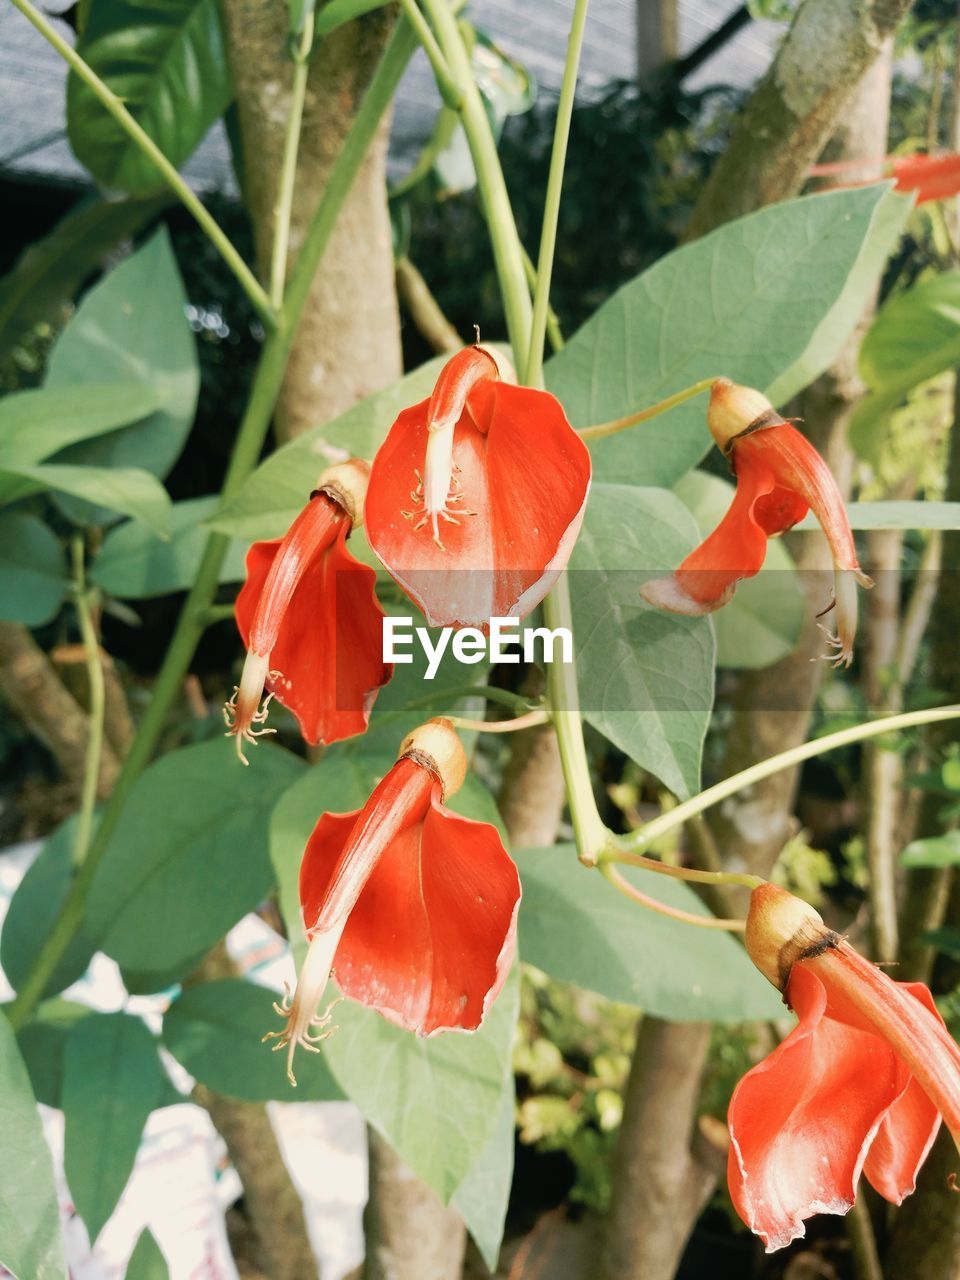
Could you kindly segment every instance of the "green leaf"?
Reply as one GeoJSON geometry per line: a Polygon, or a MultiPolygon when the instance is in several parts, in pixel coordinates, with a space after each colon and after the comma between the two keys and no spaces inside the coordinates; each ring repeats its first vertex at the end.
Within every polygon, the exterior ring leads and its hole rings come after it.
{"type": "MultiPolygon", "coordinates": [[[[210,533],[202,524],[217,508],[218,500],[215,496],[187,500],[173,504],[167,526],[168,539],[162,540],[138,522],[126,523],[109,530],[90,571],[90,578],[109,594],[126,599],[139,599],[187,590],[193,582],[210,533]]],[[[233,542],[220,570],[219,582],[242,581],[245,575],[245,545],[233,542]]]]}
{"type": "Polygon", "coordinates": [[[451,1202],[459,1211],[489,1270],[495,1273],[502,1239],[511,1186],[514,1160],[515,1096],[513,1074],[509,1071],[503,1089],[495,1127],[480,1155],[454,1194],[451,1202]]]}
{"type": "Polygon", "coordinates": [[[160,534],[164,534],[169,520],[170,500],[165,490],[158,480],[147,471],[130,468],[115,468],[47,463],[24,465],[0,462],[0,505],[8,504],[30,494],[49,491],[71,495],[120,513],[142,520],[160,534]]]}
{"type": "MultiPolygon", "coordinates": [[[[778,1017],[783,1012],[779,996],[752,965],[742,947],[724,932],[694,927],[636,906],[600,876],[579,865],[573,846],[557,846],[549,850],[522,850],[517,857],[523,886],[520,920],[520,953],[524,961],[542,969],[553,978],[574,984],[612,1000],[638,1006],[651,1015],[678,1021],[701,1019],[722,1022],[735,1022],[778,1017]]],[[[621,867],[624,875],[646,894],[665,904],[707,916],[709,912],[699,898],[684,884],[650,872],[621,867]]]]}
{"type": "Polygon", "coordinates": [[[139,1237],[136,1245],[127,1265],[125,1280],[168,1280],[169,1272],[166,1260],[158,1244],[148,1228],[144,1228],[139,1237]]]}
{"type": "Polygon", "coordinates": [[[0,400],[0,461],[26,465],[39,462],[70,445],[107,433],[153,414],[164,402],[166,389],[161,385],[129,380],[67,387],[47,387],[13,393],[0,400]]]}
{"type": "MultiPolygon", "coordinates": [[[[769,392],[780,405],[824,370],[845,342],[909,210],[910,202],[890,193],[888,185],[814,195],[764,208],[666,256],[608,300],[545,367],[547,388],[560,398],[576,427],[609,421],[647,407],[699,380],[722,375],[769,392]]],[[[596,480],[671,486],[703,457],[711,444],[702,400],[696,399],[649,423],[596,442],[592,449],[596,480]]]]}
{"type": "MultiPolygon", "coordinates": [[[[781,540],[771,538],[768,542],[764,566],[759,575],[739,583],[732,601],[712,615],[717,637],[717,665],[724,668],[747,669],[766,667],[793,652],[799,638],[804,619],[804,599],[791,558],[781,540]]],[[[674,492],[692,513],[703,538],[717,526],[729,507],[734,493],[734,485],[720,478],[694,470],[682,478],[674,488],[674,492]]]]}
{"type": "MultiPolygon", "coordinates": [[[[446,1203],[482,1156],[498,1122],[518,1007],[518,986],[513,975],[477,1033],[447,1032],[423,1040],[391,1024],[375,1012],[348,1001],[337,1007],[338,1031],[323,1044],[327,1064],[345,1094],[359,1106],[367,1119],[446,1203]]],[[[393,758],[385,753],[369,756],[344,752],[335,766],[330,754],[286,792],[274,810],[270,834],[271,854],[280,888],[280,904],[296,956],[302,957],[304,943],[297,888],[299,866],[305,844],[319,815],[326,810],[344,812],[364,804],[377,776],[388,769],[393,758]]],[[[493,803],[489,793],[472,774],[452,800],[450,807],[470,817],[492,820],[493,803]]],[[[494,1226],[477,1211],[477,1231],[490,1242],[494,1226]]]]}
{"type": "Polygon", "coordinates": [[[0,544],[5,549],[0,563],[0,620],[19,622],[31,627],[41,625],[55,617],[71,586],[63,550],[59,541],[49,528],[35,516],[18,512],[0,512],[0,544]]]}
{"type": "Polygon", "coordinates": [[[449,356],[438,356],[384,390],[369,396],[330,423],[306,432],[273,453],[255,471],[232,500],[226,503],[209,524],[219,531],[248,541],[281,536],[304,505],[322,470],[351,456],[372,458],[400,411],[429,396],[439,373],[449,356]]]}
{"type": "Polygon", "coordinates": [[[883,432],[889,415],[912,388],[944,371],[960,365],[960,270],[940,273],[891,298],[880,310],[862,342],[859,359],[860,372],[871,391],[855,409],[848,433],[850,441],[857,453],[870,457],[875,433],[883,432]]]}
{"type": "Polygon", "coordinates": [[[62,1098],[63,1060],[66,1042],[74,1026],[84,1018],[97,1016],[94,1010],[77,1002],[56,998],[41,1003],[31,1018],[17,1034],[18,1045],[30,1076],[32,1088],[37,1101],[54,1108],[61,1108],[62,1098]]]}
{"type": "Polygon", "coordinates": [[[960,865],[960,831],[954,830],[939,836],[913,840],[906,846],[901,855],[900,860],[903,866],[913,868],[940,868],[960,865]]]}
{"type": "MultiPolygon", "coordinates": [[[[384,6],[390,0],[330,0],[323,7],[317,17],[315,27],[315,43],[319,43],[334,31],[348,22],[384,6]]],[[[301,30],[305,14],[312,5],[312,0],[288,0],[290,5],[291,23],[291,31],[295,34],[301,30]]]]}
{"type": "Polygon", "coordinates": [[[188,987],[174,1002],[166,1014],[163,1026],[163,1043],[192,1076],[217,1093],[250,1102],[339,1100],[345,1096],[330,1074],[322,1055],[297,1054],[297,1090],[293,1092],[285,1074],[285,1059],[262,1043],[264,1033],[279,1028],[279,1019],[273,1007],[277,994],[242,978],[229,978],[188,987]]]}
{"type": "MultiPolygon", "coordinates": [[[[73,860],[76,820],[75,816],[66,820],[48,839],[16,889],[0,933],[0,964],[15,991],[22,986],[53,926],[73,879],[73,860]]],[[[69,986],[84,974],[96,947],[96,938],[89,932],[89,923],[85,918],[58,963],[44,991],[50,996],[69,986]]]]}
{"type": "Polygon", "coordinates": [[[59,321],[64,306],[94,270],[102,266],[120,243],[131,237],[171,203],[173,195],[166,195],[145,201],[88,199],[74,208],[45,236],[29,244],[8,274],[0,280],[0,356],[7,354],[16,342],[37,323],[59,321]]]}
{"type": "Polygon", "coordinates": [[[165,1092],[165,1077],[153,1038],[140,1018],[121,1013],[97,1015],[80,1021],[69,1035],[64,1053],[63,1106],[65,1119],[64,1170],[74,1203],[87,1228],[92,1244],[112,1213],[132,1171],[144,1126],[165,1092]]]}
{"type": "Polygon", "coordinates": [[[185,315],[187,300],[166,229],[162,228],[144,245],[113,269],[85,296],[51,352],[45,388],[78,388],[86,384],[134,380],[163,395],[161,406],[140,421],[104,437],[71,446],[57,461],[105,466],[142,468],[161,478],[166,475],[180,453],[193,420],[199,388],[199,377],[194,338],[185,315]]]}
{"type": "MultiPolygon", "coordinates": [[[[960,529],[960,502],[891,500],[872,502],[852,502],[847,504],[846,509],[851,528],[858,530],[884,529],[951,530],[960,529]]],[[[815,518],[809,515],[795,527],[802,531],[819,528],[815,518]]]]}
{"type": "Polygon", "coordinates": [[[679,796],[690,794],[698,784],[702,744],[713,702],[714,640],[707,618],[687,618],[653,609],[640,598],[640,587],[647,578],[672,571],[699,539],[696,527],[684,505],[670,492],[619,485],[593,485],[582,530],[572,556],[570,578],[581,703],[585,719],[640,765],[652,772],[679,796]]]}
{"type": "Polygon", "coordinates": [[[0,1014],[0,1130],[8,1157],[0,1162],[0,1262],[22,1280],[67,1280],[61,1239],[58,1203],[50,1153],[45,1140],[27,1072],[19,1052],[13,1032],[6,1018],[0,1014]]]}
{"type": "Polygon", "coordinates": [[[304,768],[300,760],[280,748],[262,744],[248,770],[238,762],[231,744],[220,740],[175,750],[155,762],[135,784],[92,885],[87,912],[88,928],[101,940],[100,947],[122,965],[136,971],[171,971],[214,943],[269,892],[273,879],[267,848],[267,824],[274,802],[304,768]]]}
{"type": "Polygon", "coordinates": [[[498,1124],[505,1077],[519,1010],[519,972],[516,967],[476,1033],[443,1032],[424,1040],[394,1025],[377,1013],[347,1000],[337,1008],[338,1031],[324,1043],[324,1054],[333,1076],[369,1122],[446,1204],[482,1155],[498,1124]]]}
{"type": "MultiPolygon", "coordinates": [[[[212,124],[223,114],[233,95],[228,71],[219,8],[215,0],[88,0],[85,9],[86,19],[77,51],[126,107],[175,168],[187,160],[212,124]]],[[[76,157],[104,187],[137,195],[153,194],[165,185],[165,178],[95,97],[90,88],[71,71],[67,93],[67,133],[76,157]]]]}

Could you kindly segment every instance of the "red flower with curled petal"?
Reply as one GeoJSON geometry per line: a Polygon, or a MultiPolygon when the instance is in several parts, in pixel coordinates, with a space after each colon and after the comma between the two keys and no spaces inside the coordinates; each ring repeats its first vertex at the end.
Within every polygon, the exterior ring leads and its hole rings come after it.
{"type": "Polygon", "coordinates": [[[424,1037],[445,1030],[476,1030],[504,982],[513,956],[521,889],[518,873],[494,826],[462,817],[444,806],[462,783],[468,767],[464,751],[449,721],[435,718],[406,737],[397,760],[359,812],[321,815],[307,844],[299,874],[302,917],[310,943],[293,999],[275,1007],[286,1020],[284,1030],[267,1034],[288,1052],[288,1078],[295,1084],[291,1065],[298,1043],[311,1050],[330,1033],[331,1007],[321,1014],[317,1011],[332,972],[344,996],[378,1010],[392,1021],[424,1037]]]}
{"type": "Polygon", "coordinates": [[[369,467],[364,461],[354,460],[326,469],[308,503],[282,539],[253,543],[246,557],[247,579],[237,597],[235,611],[238,628],[247,650],[241,681],[224,710],[230,734],[236,737],[238,755],[246,765],[243,744],[271,731],[263,727],[269,703],[275,697],[294,714],[308,743],[332,742],[364,732],[378,689],[390,679],[393,668],[382,660],[382,612],[376,600],[374,571],[354,558],[345,544],[352,529],[359,522],[369,467]],[[268,697],[260,706],[265,687],[268,697]]]}
{"type": "Polygon", "coordinates": [[[734,1207],[771,1252],[804,1235],[804,1221],[817,1213],[845,1214],[853,1205],[861,1171],[883,1197],[897,1205],[915,1188],[916,1176],[944,1119],[960,1148],[960,1048],[949,1034],[925,985],[895,982],[825,926],[816,910],[768,883],[753,890],[745,941],[754,964],[781,990],[800,1021],[786,1039],[740,1081],[730,1101],[728,1181],[734,1207]]]}
{"type": "Polygon", "coordinates": [[[558,401],[546,392],[514,385],[512,370],[496,352],[476,345],[458,352],[443,368],[431,398],[400,413],[374,460],[364,509],[368,540],[385,567],[424,612],[430,625],[486,625],[491,617],[525,616],[542,600],[567,562],[583,517],[592,470],[588,450],[567,420],[558,401]]]}
{"type": "Polygon", "coordinates": [[[838,636],[830,638],[837,664],[851,662],[857,623],[856,583],[869,588],[873,581],[861,571],[842,496],[824,460],[801,432],[782,418],[760,392],[717,378],[711,389],[708,424],[720,449],[727,456],[736,477],[736,491],[730,507],[720,524],[682,563],[670,577],[645,582],[640,592],[649,603],[669,611],[691,615],[708,613],[730,602],[738,581],[756,575],[762,567],[768,538],[788,530],[812,510],[827,538],[834,561],[838,636]]]}

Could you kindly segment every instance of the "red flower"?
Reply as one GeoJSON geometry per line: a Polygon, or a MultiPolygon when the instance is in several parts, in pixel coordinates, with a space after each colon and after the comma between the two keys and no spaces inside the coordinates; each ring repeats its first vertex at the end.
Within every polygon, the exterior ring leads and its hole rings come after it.
{"type": "Polygon", "coordinates": [[[246,557],[247,579],[236,600],[237,625],[248,652],[239,686],[224,710],[230,734],[236,737],[238,754],[244,763],[243,745],[272,730],[263,727],[269,703],[274,696],[296,716],[305,739],[311,743],[335,741],[364,732],[378,689],[389,680],[393,669],[382,661],[382,613],[375,596],[375,572],[354,559],[345,543],[361,509],[369,465],[356,460],[329,468],[283,539],[253,543],[246,557]],[[269,692],[261,709],[260,701],[265,687],[269,692]]]}
{"type": "Polygon", "coordinates": [[[767,539],[792,527],[812,509],[828,540],[834,560],[838,637],[831,637],[838,663],[850,664],[857,623],[856,581],[868,588],[873,582],[861,571],[841,493],[827,465],[807,439],[779,415],[761,393],[720,378],[713,383],[707,422],[719,447],[729,459],[737,484],[732,504],[718,527],[690,554],[670,577],[648,581],[640,590],[645,599],[656,606],[680,614],[697,615],[710,612],[729,602],[738,581],[756,575],[764,563],[767,539]]]}
{"type": "Polygon", "coordinates": [[[570,425],[558,401],[546,392],[512,385],[512,372],[494,352],[475,345],[456,354],[443,368],[431,398],[400,413],[374,460],[366,499],[365,520],[369,541],[382,562],[434,625],[485,625],[491,617],[525,616],[543,599],[569,558],[584,512],[591,472],[588,450],[570,425]]]}
{"type": "Polygon", "coordinates": [[[346,814],[322,814],[309,840],[301,866],[300,892],[303,920],[310,944],[293,999],[276,1008],[287,1020],[284,1030],[268,1035],[288,1050],[288,1076],[293,1084],[292,1061],[298,1043],[310,1050],[329,1033],[330,1011],[316,1013],[332,971],[343,994],[380,1012],[399,1025],[426,1037],[444,1029],[475,1030],[504,983],[514,950],[521,888],[517,871],[494,826],[459,816],[443,805],[464,780],[468,762],[450,722],[436,718],[406,737],[397,762],[375,789],[362,810],[346,814]]]}
{"type": "Polygon", "coordinates": [[[916,1176],[944,1119],[960,1147],[960,1048],[948,1033],[924,984],[895,982],[826,927],[816,910],[769,883],[753,891],[745,941],[753,962],[781,991],[798,1016],[798,1025],[773,1052],[738,1083],[727,1114],[731,1141],[728,1169],[729,1192],[740,1217],[773,1251],[804,1235],[804,1220],[817,1213],[845,1214],[853,1205],[860,1171],[883,1197],[897,1205],[915,1188],[916,1176]]]}
{"type": "Polygon", "coordinates": [[[958,195],[960,191],[960,154],[953,153],[941,155],[914,154],[894,158],[892,166],[896,189],[917,191],[917,204],[958,195]]]}

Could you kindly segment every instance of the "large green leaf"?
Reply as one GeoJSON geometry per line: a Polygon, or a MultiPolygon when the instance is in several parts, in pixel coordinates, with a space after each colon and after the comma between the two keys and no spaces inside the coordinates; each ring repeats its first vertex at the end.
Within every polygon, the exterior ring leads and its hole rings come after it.
{"type": "Polygon", "coordinates": [[[0,620],[20,622],[29,626],[38,626],[51,620],[56,614],[70,590],[70,581],[62,547],[53,532],[37,517],[22,512],[0,512],[0,544],[3,548],[3,557],[0,561],[0,620]]]}
{"type": "Polygon", "coordinates": [[[321,471],[333,463],[355,456],[371,459],[400,411],[429,396],[440,370],[448,357],[436,357],[384,390],[369,396],[330,423],[306,432],[276,451],[259,466],[232,500],[226,503],[210,524],[219,531],[248,540],[281,536],[303,506],[321,471]]]}
{"type": "Polygon", "coordinates": [[[125,1280],[168,1280],[169,1270],[162,1251],[148,1228],[144,1228],[139,1237],[127,1265],[125,1280]]]}
{"type": "MultiPolygon", "coordinates": [[[[43,463],[28,466],[0,461],[0,505],[5,505],[34,493],[49,492],[70,495],[104,508],[142,520],[160,534],[165,534],[171,504],[167,493],[156,477],[143,469],[43,463]]],[[[84,519],[84,512],[77,512],[77,519],[84,519]]]]}
{"type": "MultiPolygon", "coordinates": [[[[85,21],[77,51],[118,97],[175,167],[187,160],[212,124],[223,114],[232,97],[219,9],[216,0],[88,0],[84,7],[85,21]]],[[[163,176],[75,73],[70,74],[67,95],[67,132],[74,153],[103,187],[139,195],[151,194],[166,185],[163,176]]]]}
{"type": "MultiPolygon", "coordinates": [[[[596,873],[581,866],[571,845],[519,852],[517,859],[524,890],[520,914],[520,951],[525,962],[536,965],[554,978],[591,990],[609,999],[638,1006],[654,1016],[680,1021],[701,1019],[726,1022],[773,1018],[783,1011],[778,995],[751,964],[744,949],[725,932],[691,926],[635,905],[596,873]]],[[[623,872],[641,891],[667,905],[708,916],[702,901],[685,885],[657,874],[630,868],[623,872]]]]}
{"type": "Polygon", "coordinates": [[[514,1158],[515,1118],[515,1096],[513,1073],[508,1071],[506,1077],[495,1127],[483,1150],[453,1195],[452,1202],[463,1218],[489,1270],[495,1273],[503,1233],[511,1186],[514,1158]]]}
{"type": "Polygon", "coordinates": [[[14,393],[0,400],[0,461],[21,464],[36,463],[75,443],[108,433],[122,426],[143,419],[160,408],[165,400],[166,387],[144,381],[127,380],[78,386],[48,387],[14,393]]]}
{"type": "Polygon", "coordinates": [[[266,895],[273,881],[267,846],[267,822],[278,795],[300,774],[303,762],[280,748],[262,744],[249,770],[238,762],[231,744],[218,740],[170,752],[151,766],[137,782],[125,806],[90,892],[87,915],[88,926],[106,953],[133,971],[169,973],[223,936],[230,927],[266,895]]]}
{"type": "MultiPolygon", "coordinates": [[[[76,816],[66,820],[48,839],[16,889],[0,933],[0,964],[14,989],[18,990],[28,975],[56,919],[72,882],[74,870],[73,856],[76,833],[76,816]]],[[[57,965],[44,990],[49,996],[61,991],[83,975],[96,948],[96,941],[89,931],[88,921],[84,919],[57,965]]]]}
{"type": "Polygon", "coordinates": [[[587,720],[610,740],[679,795],[689,794],[698,784],[702,744],[713,701],[714,643],[711,625],[706,618],[686,618],[653,609],[640,597],[640,585],[648,578],[672,571],[698,540],[698,531],[688,511],[673,494],[661,490],[602,484],[592,488],[585,521],[571,560],[570,582],[582,710],[587,720]]]}
{"type": "Polygon", "coordinates": [[[0,1012],[0,1125],[6,1156],[0,1163],[0,1261],[20,1280],[66,1280],[57,1197],[50,1153],[45,1140],[27,1072],[19,1052],[14,1034],[6,1018],[0,1012]]]}
{"type": "Polygon", "coordinates": [[[54,1108],[60,1108],[62,1099],[63,1061],[67,1039],[78,1022],[88,1017],[97,1016],[95,1011],[86,1005],[59,998],[42,1002],[30,1019],[17,1034],[18,1045],[29,1074],[33,1091],[37,1101],[54,1108]]]}
{"type": "Polygon", "coordinates": [[[59,320],[64,306],[96,268],[100,267],[121,242],[135,234],[169,204],[174,197],[166,195],[148,200],[87,200],[71,210],[49,233],[29,244],[8,274],[0,280],[0,355],[5,354],[34,324],[59,320]]]}
{"type": "Polygon", "coordinates": [[[262,1043],[263,1034],[280,1026],[273,1004],[278,998],[275,992],[240,978],[229,978],[188,987],[173,1003],[164,1018],[163,1043],[193,1077],[218,1093],[254,1103],[272,1100],[318,1101],[343,1099],[343,1093],[330,1074],[322,1055],[298,1054],[296,1067],[297,1089],[293,1094],[284,1070],[285,1062],[262,1043]]]}
{"type": "MultiPolygon", "coordinates": [[[[375,1012],[348,1001],[337,1007],[338,1031],[324,1043],[324,1055],[335,1079],[371,1123],[446,1202],[482,1157],[498,1123],[518,1005],[518,986],[511,978],[477,1033],[447,1032],[424,1040],[391,1024],[375,1012]]],[[[308,836],[322,811],[346,812],[365,803],[377,775],[385,772],[393,759],[386,753],[365,756],[345,751],[335,767],[329,755],[285,793],[274,811],[270,834],[271,854],[280,888],[280,904],[295,953],[302,956],[304,943],[297,888],[299,865],[308,836]]],[[[490,793],[470,774],[463,788],[451,799],[451,807],[469,816],[492,822],[496,816],[490,793]]],[[[476,1214],[476,1230],[490,1248],[494,1229],[495,1203],[485,1219],[473,1200],[468,1203],[476,1214]]]]}
{"type": "MultiPolygon", "coordinates": [[[[738,584],[733,600],[713,615],[717,639],[717,662],[719,667],[747,669],[766,667],[793,652],[800,635],[804,617],[804,598],[795,573],[793,562],[781,540],[768,540],[765,563],[759,575],[738,584]]],[[[682,478],[673,490],[689,509],[704,537],[718,525],[731,503],[735,486],[720,478],[695,470],[682,478]]]]}
{"type": "MultiPolygon", "coordinates": [[[[824,193],[766,207],[666,256],[608,300],[546,366],[546,379],[576,427],[609,421],[651,405],[701,379],[722,375],[769,392],[779,405],[821,373],[844,343],[911,207],[909,201],[880,184],[851,191],[824,193]]],[[[710,446],[703,400],[696,399],[643,426],[597,441],[593,449],[596,479],[670,486],[702,458],[710,446]]]]}
{"type": "Polygon", "coordinates": [[[139,467],[161,477],[167,473],[179,455],[193,420],[200,383],[194,339],[185,315],[186,297],[165,227],[88,291],[51,353],[46,388],[75,388],[91,383],[134,380],[164,395],[161,407],[138,422],[103,437],[70,446],[57,460],[115,467],[139,467]]]}
{"type": "Polygon", "coordinates": [[[65,1118],[64,1169],[73,1200],[93,1243],[111,1215],[131,1173],[146,1120],[165,1094],[166,1077],[158,1057],[156,1043],[140,1018],[122,1013],[96,1015],[79,1022],[69,1035],[64,1052],[62,1103],[65,1118]]]}
{"type": "Polygon", "coordinates": [[[951,867],[960,865],[960,831],[952,830],[938,836],[912,840],[901,853],[901,864],[910,868],[938,868],[951,867]]]}
{"type": "Polygon", "coordinates": [[[849,430],[850,440],[857,452],[870,457],[876,433],[883,433],[889,415],[912,388],[946,370],[955,368],[960,362],[960,270],[940,273],[891,298],[879,311],[862,343],[859,360],[861,375],[871,391],[856,408],[849,430]]]}
{"type": "MultiPolygon", "coordinates": [[[[193,583],[210,532],[201,524],[217,508],[218,500],[215,496],[187,500],[173,504],[166,531],[169,538],[162,539],[138,522],[125,523],[109,531],[90,571],[90,577],[105,591],[115,596],[128,599],[144,598],[185,590],[193,583]]],[[[241,581],[245,575],[244,561],[245,547],[235,541],[230,547],[220,571],[220,582],[241,581]]]]}

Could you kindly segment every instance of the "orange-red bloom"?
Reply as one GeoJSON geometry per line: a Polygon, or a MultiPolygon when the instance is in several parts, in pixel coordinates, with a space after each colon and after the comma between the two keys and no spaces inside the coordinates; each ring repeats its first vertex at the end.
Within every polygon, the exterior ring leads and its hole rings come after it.
{"type": "Polygon", "coordinates": [[[831,638],[838,663],[851,663],[857,620],[856,582],[869,588],[871,580],[861,571],[842,496],[827,465],[805,436],[779,415],[761,393],[720,378],[712,386],[708,419],[710,430],[736,475],[736,490],[731,506],[718,527],[688,556],[670,577],[648,581],[641,589],[644,598],[656,606],[677,613],[696,615],[710,612],[730,602],[738,581],[754,576],[763,566],[768,538],[789,529],[812,510],[829,542],[834,564],[838,636],[831,638]]]}
{"type": "Polygon", "coordinates": [[[884,156],[866,159],[832,162],[813,166],[810,171],[812,176],[823,177],[854,175],[854,180],[837,184],[840,188],[861,186],[884,177],[894,177],[896,190],[916,192],[916,204],[960,195],[960,154],[954,153],[937,154],[912,153],[904,156],[884,156]]]}
{"type": "Polygon", "coordinates": [[[513,385],[511,370],[496,353],[476,345],[457,353],[443,368],[431,398],[400,413],[374,460],[366,499],[365,520],[369,542],[385,566],[434,625],[485,625],[491,617],[525,616],[543,599],[569,558],[584,512],[591,472],[589,451],[570,425],[558,401],[546,392],[513,385]]]}
{"type": "Polygon", "coordinates": [[[240,684],[224,710],[230,733],[236,737],[238,754],[245,764],[244,743],[272,731],[263,727],[269,703],[274,696],[295,715],[309,743],[332,742],[364,732],[378,689],[389,680],[393,669],[382,661],[382,612],[375,597],[375,571],[354,559],[345,542],[359,518],[369,466],[356,460],[329,468],[284,538],[253,543],[246,557],[247,579],[236,600],[236,621],[247,652],[240,684]],[[268,697],[260,706],[265,687],[268,697]]]}
{"type": "Polygon", "coordinates": [[[493,826],[457,815],[443,804],[462,785],[468,762],[450,722],[439,718],[419,727],[404,740],[398,760],[374,790],[362,810],[344,814],[323,813],[309,839],[301,865],[300,892],[303,921],[310,944],[293,999],[276,1008],[288,1020],[283,1031],[269,1034],[288,1050],[288,1075],[293,1084],[292,1061],[298,1043],[309,1049],[329,1033],[330,1011],[316,1012],[332,972],[343,994],[380,1012],[399,1025],[424,1036],[448,1029],[475,1030],[504,983],[514,951],[520,887],[518,872],[493,826]]]}
{"type": "Polygon", "coordinates": [[[780,989],[798,1017],[798,1025],[774,1051],[740,1081],[730,1102],[728,1121],[731,1140],[727,1177],[733,1202],[741,1218],[773,1251],[804,1235],[804,1221],[817,1213],[844,1214],[852,1207],[861,1171],[883,1197],[897,1205],[914,1189],[919,1170],[937,1134],[942,1116],[960,1147],[960,1049],[946,1029],[924,984],[895,982],[826,927],[816,911],[772,884],[753,891],[745,941],[754,963],[780,989]]]}

